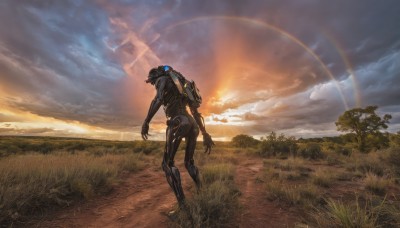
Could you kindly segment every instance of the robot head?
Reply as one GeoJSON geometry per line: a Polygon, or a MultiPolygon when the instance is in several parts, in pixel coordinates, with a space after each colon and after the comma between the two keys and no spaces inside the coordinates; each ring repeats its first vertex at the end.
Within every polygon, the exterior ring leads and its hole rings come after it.
{"type": "Polygon", "coordinates": [[[156,80],[160,77],[164,75],[166,75],[167,72],[172,70],[172,67],[171,67],[167,65],[162,65],[164,66],[158,66],[157,68],[153,68],[149,71],[148,78],[145,82],[147,83],[151,83],[153,85],[155,84],[156,80]]]}
{"type": "Polygon", "coordinates": [[[163,65],[165,66],[162,66],[164,71],[166,72],[172,70],[172,67],[167,65],[163,65]]]}

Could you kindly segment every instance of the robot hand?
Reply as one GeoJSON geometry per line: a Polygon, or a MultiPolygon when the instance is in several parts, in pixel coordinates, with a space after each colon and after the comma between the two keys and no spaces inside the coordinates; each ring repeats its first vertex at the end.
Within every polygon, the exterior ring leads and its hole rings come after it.
{"type": "Polygon", "coordinates": [[[149,124],[148,122],[144,122],[142,126],[141,134],[143,139],[143,140],[147,140],[148,138],[148,136],[150,136],[148,132],[149,130],[149,124]]]}
{"type": "Polygon", "coordinates": [[[204,133],[203,136],[203,144],[205,147],[205,153],[211,154],[210,153],[212,148],[215,144],[212,139],[210,135],[208,133],[204,133]]]}

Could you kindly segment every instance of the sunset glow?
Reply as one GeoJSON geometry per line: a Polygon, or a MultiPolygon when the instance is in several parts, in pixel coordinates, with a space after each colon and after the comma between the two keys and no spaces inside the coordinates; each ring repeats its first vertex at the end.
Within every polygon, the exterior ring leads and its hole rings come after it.
{"type": "MultiPolygon", "coordinates": [[[[400,121],[400,35],[398,27],[400,4],[371,1],[344,1],[337,2],[295,1],[284,2],[266,1],[126,1],[72,1],[49,2],[3,1],[0,5],[0,135],[40,135],[127,140],[140,139],[140,128],[156,90],[144,82],[150,69],[159,65],[170,65],[198,85],[203,99],[200,111],[205,118],[207,128],[216,140],[228,140],[237,134],[247,134],[259,137],[275,131],[299,137],[329,136],[338,134],[334,122],[348,108],[378,105],[381,111],[393,115],[389,131],[399,131],[400,121]],[[356,15],[363,15],[363,21],[356,19],[356,15]]],[[[151,139],[164,140],[166,119],[161,108],[150,124],[151,139]]]]}

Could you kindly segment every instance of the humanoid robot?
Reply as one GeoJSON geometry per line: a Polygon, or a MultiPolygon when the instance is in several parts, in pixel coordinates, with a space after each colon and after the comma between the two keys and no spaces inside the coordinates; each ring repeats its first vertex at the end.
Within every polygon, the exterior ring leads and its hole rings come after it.
{"type": "Polygon", "coordinates": [[[215,145],[210,135],[206,132],[204,120],[200,113],[197,110],[200,106],[202,99],[194,82],[186,80],[184,76],[169,66],[159,66],[150,70],[146,83],[150,83],[155,86],[157,91],[156,95],[152,101],[146,118],[142,126],[141,134],[143,139],[147,141],[149,134],[149,123],[158,110],[163,105],[167,120],[166,141],[164,155],[162,163],[162,168],[165,173],[167,181],[174,192],[178,202],[181,206],[184,202],[185,198],[181,183],[180,173],[178,169],[174,164],[174,158],[178,148],[183,138],[185,138],[186,144],[184,163],[188,172],[198,188],[201,187],[198,168],[195,166],[193,157],[195,150],[197,138],[200,130],[203,136],[203,144],[205,148],[205,153],[210,153],[213,146],[215,145]],[[187,107],[188,106],[192,115],[188,114],[187,107]]]}

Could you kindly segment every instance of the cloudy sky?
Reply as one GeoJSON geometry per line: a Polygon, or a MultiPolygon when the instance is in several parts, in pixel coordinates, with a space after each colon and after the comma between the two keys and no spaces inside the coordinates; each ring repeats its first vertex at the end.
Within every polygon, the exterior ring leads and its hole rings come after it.
{"type": "MultiPolygon", "coordinates": [[[[334,122],[346,109],[378,104],[380,114],[389,113],[393,116],[389,130],[396,133],[400,129],[400,2],[396,0],[339,0],[335,1],[297,0],[276,1],[268,0],[221,0],[217,1],[149,0],[71,0],[67,1],[45,0],[2,0],[0,4],[0,135],[48,135],[127,140],[140,139],[140,128],[155,92],[151,86],[144,82],[151,67],[166,64],[170,65],[198,84],[204,101],[199,111],[206,117],[207,130],[218,140],[227,140],[240,133],[252,135],[257,138],[273,131],[299,137],[329,136],[338,134],[334,122]]],[[[165,117],[161,108],[151,123],[151,139],[164,139],[165,117]]]]}

